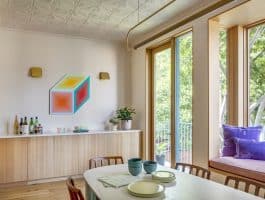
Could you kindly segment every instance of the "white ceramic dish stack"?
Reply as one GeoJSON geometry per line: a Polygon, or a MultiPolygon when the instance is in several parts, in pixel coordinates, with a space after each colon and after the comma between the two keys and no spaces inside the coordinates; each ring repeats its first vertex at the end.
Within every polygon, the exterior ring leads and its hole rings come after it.
{"type": "Polygon", "coordinates": [[[163,194],[165,189],[165,188],[163,185],[156,181],[148,180],[140,180],[142,181],[137,181],[132,183],[128,185],[128,191],[131,195],[139,197],[148,198],[152,198],[157,197],[163,194]]]}
{"type": "Polygon", "coordinates": [[[156,180],[163,183],[168,183],[174,181],[176,178],[174,173],[173,172],[165,171],[156,171],[152,173],[152,179],[155,180],[156,180]]]}

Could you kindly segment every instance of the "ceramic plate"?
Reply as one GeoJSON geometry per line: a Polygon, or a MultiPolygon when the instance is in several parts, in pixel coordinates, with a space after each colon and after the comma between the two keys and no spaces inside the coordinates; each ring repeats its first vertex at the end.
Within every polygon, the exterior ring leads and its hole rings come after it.
{"type": "Polygon", "coordinates": [[[137,181],[132,183],[128,185],[128,189],[129,193],[135,196],[140,197],[144,197],[148,198],[160,196],[164,191],[164,186],[160,184],[157,182],[153,181],[141,180],[142,181],[137,181]]]}
{"type": "Polygon", "coordinates": [[[173,172],[165,171],[155,171],[157,172],[153,172],[152,175],[152,179],[161,181],[162,182],[171,182],[175,180],[175,178],[176,178],[174,173],[173,172]]]}

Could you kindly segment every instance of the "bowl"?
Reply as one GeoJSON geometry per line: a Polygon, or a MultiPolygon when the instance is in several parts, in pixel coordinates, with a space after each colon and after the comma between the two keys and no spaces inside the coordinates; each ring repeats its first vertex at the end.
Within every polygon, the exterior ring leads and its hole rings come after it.
{"type": "Polygon", "coordinates": [[[128,164],[128,169],[131,175],[135,176],[139,175],[142,171],[142,165],[136,166],[129,166],[128,164]]]}
{"type": "Polygon", "coordinates": [[[150,161],[146,161],[143,163],[144,169],[145,170],[147,174],[151,174],[152,172],[156,171],[157,167],[157,162],[156,161],[148,160],[150,161]]]}
{"type": "Polygon", "coordinates": [[[140,158],[132,158],[128,160],[128,165],[133,166],[138,165],[136,166],[142,165],[142,159],[140,158]]]}

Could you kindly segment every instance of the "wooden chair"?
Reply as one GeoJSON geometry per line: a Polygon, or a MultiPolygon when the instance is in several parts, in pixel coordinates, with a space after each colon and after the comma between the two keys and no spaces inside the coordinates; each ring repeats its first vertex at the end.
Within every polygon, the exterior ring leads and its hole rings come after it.
{"type": "Polygon", "coordinates": [[[83,195],[80,189],[76,188],[73,180],[71,177],[69,177],[66,182],[67,187],[69,192],[70,198],[72,200],[85,200],[83,195]]]}
{"type": "Polygon", "coordinates": [[[175,169],[180,170],[183,172],[186,172],[188,169],[188,173],[191,174],[201,177],[201,178],[210,179],[211,172],[208,170],[201,167],[185,163],[176,163],[175,169]]]}
{"type": "Polygon", "coordinates": [[[107,165],[111,165],[113,162],[113,160],[115,165],[119,163],[121,164],[125,163],[123,162],[123,158],[120,156],[108,156],[106,157],[99,157],[93,158],[89,160],[89,169],[95,168],[107,165]]]}
{"type": "Polygon", "coordinates": [[[243,183],[243,190],[248,193],[250,193],[250,187],[253,186],[254,191],[254,195],[259,196],[260,194],[261,189],[264,190],[264,194],[263,198],[265,198],[265,185],[263,185],[259,183],[246,179],[232,176],[227,176],[225,180],[225,185],[227,185],[228,186],[231,181],[234,182],[233,188],[234,187],[235,189],[239,189],[239,184],[242,183],[243,183]]]}

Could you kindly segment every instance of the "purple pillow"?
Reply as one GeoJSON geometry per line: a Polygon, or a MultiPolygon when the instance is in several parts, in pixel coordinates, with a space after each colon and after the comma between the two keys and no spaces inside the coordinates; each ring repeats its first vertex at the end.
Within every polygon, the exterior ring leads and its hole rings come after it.
{"type": "Polygon", "coordinates": [[[224,143],[222,151],[222,155],[225,156],[234,156],[236,153],[236,148],[234,140],[234,138],[247,139],[251,140],[260,141],[261,132],[262,130],[262,126],[250,127],[240,127],[227,125],[223,125],[223,131],[224,143]]]}
{"type": "Polygon", "coordinates": [[[234,139],[236,146],[236,155],[233,157],[240,159],[250,159],[261,160],[265,160],[265,141],[259,142],[253,140],[249,140],[245,139],[236,138],[234,139]]]}

